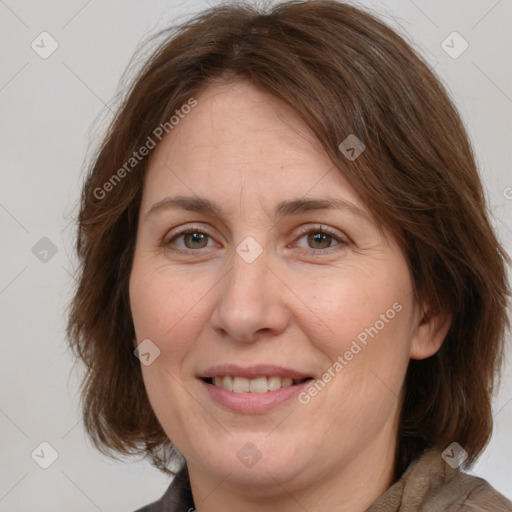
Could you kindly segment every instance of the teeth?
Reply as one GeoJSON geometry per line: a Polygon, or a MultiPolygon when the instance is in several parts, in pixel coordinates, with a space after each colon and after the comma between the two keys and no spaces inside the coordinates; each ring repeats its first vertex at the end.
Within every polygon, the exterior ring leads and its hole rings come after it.
{"type": "Polygon", "coordinates": [[[233,391],[236,392],[248,392],[250,388],[250,384],[249,379],[241,377],[234,377],[233,382],[233,391]]]}
{"type": "Polygon", "coordinates": [[[223,376],[225,377],[213,377],[213,384],[218,387],[222,387],[227,390],[242,393],[246,392],[259,393],[263,393],[276,390],[282,387],[288,387],[293,385],[294,383],[293,379],[288,377],[283,378],[275,376],[269,377],[260,377],[253,379],[249,379],[242,377],[223,376]]]}
{"type": "Polygon", "coordinates": [[[282,384],[281,380],[283,380],[279,377],[274,376],[272,377],[267,378],[267,383],[269,391],[270,390],[275,390],[280,388],[282,384]]]}
{"type": "Polygon", "coordinates": [[[251,379],[249,382],[249,391],[255,393],[262,393],[267,392],[268,388],[267,382],[267,378],[265,377],[260,377],[255,379],[251,379]]]}

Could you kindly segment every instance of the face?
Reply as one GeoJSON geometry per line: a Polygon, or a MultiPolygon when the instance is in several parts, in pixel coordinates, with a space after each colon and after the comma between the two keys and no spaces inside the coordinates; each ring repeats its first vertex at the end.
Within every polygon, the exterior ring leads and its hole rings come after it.
{"type": "Polygon", "coordinates": [[[153,152],[145,180],[130,286],[130,300],[136,334],[135,346],[148,339],[154,352],[141,367],[149,399],[165,432],[187,460],[190,472],[212,477],[222,474],[233,484],[263,487],[278,482],[291,488],[342,473],[348,468],[394,453],[401,390],[409,359],[421,350],[418,309],[413,300],[411,278],[406,260],[393,240],[381,236],[368,211],[343,174],[326,155],[307,126],[291,108],[244,82],[211,86],[195,97],[198,105],[185,115],[153,152]]]}

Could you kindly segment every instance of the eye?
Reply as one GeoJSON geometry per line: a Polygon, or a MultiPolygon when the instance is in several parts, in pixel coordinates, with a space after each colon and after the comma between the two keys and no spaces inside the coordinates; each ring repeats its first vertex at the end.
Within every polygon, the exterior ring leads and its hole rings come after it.
{"type": "Polygon", "coordinates": [[[177,252],[186,252],[204,248],[208,246],[207,243],[209,238],[211,239],[210,235],[200,228],[196,227],[190,227],[177,233],[176,233],[167,240],[163,242],[163,245],[177,252]],[[180,246],[174,247],[175,243],[174,242],[182,238],[184,246],[180,246]]]}
{"type": "Polygon", "coordinates": [[[330,249],[339,245],[343,246],[347,245],[347,241],[340,235],[329,229],[319,225],[313,227],[301,228],[299,231],[302,236],[298,240],[305,238],[310,250],[326,252],[325,249],[330,249]],[[333,241],[337,242],[333,245],[332,245],[333,241]]]}
{"type": "MultiPolygon", "coordinates": [[[[307,247],[299,245],[299,249],[308,253],[315,252],[329,252],[340,249],[348,244],[343,236],[321,225],[317,225],[299,229],[300,237],[298,240],[306,239],[307,247]]],[[[173,234],[161,243],[164,247],[178,253],[188,253],[215,246],[213,239],[206,231],[199,227],[192,226],[173,234]],[[209,238],[213,243],[208,245],[209,238]],[[179,240],[183,240],[181,244],[177,243],[179,240]]]]}

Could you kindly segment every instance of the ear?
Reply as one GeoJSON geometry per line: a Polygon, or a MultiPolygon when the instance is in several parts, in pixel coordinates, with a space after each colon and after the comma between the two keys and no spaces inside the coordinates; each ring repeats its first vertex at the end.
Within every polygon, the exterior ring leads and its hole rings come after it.
{"type": "Polygon", "coordinates": [[[452,315],[449,313],[442,313],[428,309],[420,314],[414,328],[412,339],[410,355],[411,359],[424,359],[430,357],[440,349],[452,323],[452,315]]]}

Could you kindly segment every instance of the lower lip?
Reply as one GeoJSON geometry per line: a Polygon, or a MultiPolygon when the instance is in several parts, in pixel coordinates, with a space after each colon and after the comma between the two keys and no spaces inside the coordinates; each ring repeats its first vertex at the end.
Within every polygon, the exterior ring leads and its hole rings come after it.
{"type": "Polygon", "coordinates": [[[276,390],[262,393],[242,392],[238,392],[230,391],[224,388],[213,385],[199,379],[213,400],[229,409],[240,413],[249,414],[255,414],[264,413],[268,411],[282,403],[295,397],[305,388],[311,384],[311,380],[295,385],[280,388],[276,390]]]}

